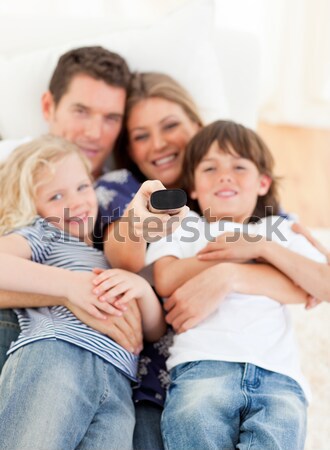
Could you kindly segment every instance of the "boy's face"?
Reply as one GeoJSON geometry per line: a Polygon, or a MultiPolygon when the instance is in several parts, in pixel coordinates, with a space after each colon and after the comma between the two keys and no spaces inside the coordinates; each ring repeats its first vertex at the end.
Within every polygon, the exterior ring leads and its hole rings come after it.
{"type": "Polygon", "coordinates": [[[196,168],[194,176],[195,186],[191,194],[192,199],[197,199],[201,210],[208,221],[214,221],[224,219],[230,220],[241,223],[252,215],[256,205],[258,197],[267,194],[271,181],[267,175],[261,175],[253,162],[234,153],[230,154],[223,152],[219,147],[217,142],[213,142],[207,153],[196,168]]]}
{"type": "Polygon", "coordinates": [[[42,107],[44,115],[49,124],[49,132],[75,143],[91,162],[93,175],[97,177],[101,175],[103,167],[107,158],[113,149],[116,140],[121,130],[125,106],[126,94],[124,88],[110,86],[102,80],[97,80],[85,74],[77,74],[70,82],[67,92],[62,96],[57,105],[55,105],[52,95],[49,91],[45,93],[42,99],[42,107]]]}
{"type": "Polygon", "coordinates": [[[91,181],[84,165],[80,158],[75,154],[71,154],[55,163],[55,173],[52,173],[48,168],[44,168],[37,179],[37,183],[41,182],[36,193],[36,204],[37,212],[42,218],[47,218],[49,222],[73,236],[90,243],[90,237],[94,227],[97,215],[98,206],[95,192],[91,181]]]}

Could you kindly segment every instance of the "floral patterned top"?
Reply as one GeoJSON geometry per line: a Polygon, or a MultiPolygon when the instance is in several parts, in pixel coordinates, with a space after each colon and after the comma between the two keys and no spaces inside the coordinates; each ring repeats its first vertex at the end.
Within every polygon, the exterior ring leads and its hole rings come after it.
{"type": "MultiPolygon", "coordinates": [[[[133,392],[134,402],[147,401],[163,406],[165,399],[166,390],[169,384],[169,375],[166,369],[166,360],[168,356],[168,351],[173,339],[173,332],[170,327],[167,332],[159,341],[154,343],[144,342],[144,347],[140,355],[138,374],[137,376],[139,381],[133,392]]],[[[105,226],[119,219],[141,185],[128,170],[124,169],[110,172],[100,177],[97,181],[95,185],[96,192],[99,204],[99,219],[96,228],[99,232],[103,230],[105,226]]]]}

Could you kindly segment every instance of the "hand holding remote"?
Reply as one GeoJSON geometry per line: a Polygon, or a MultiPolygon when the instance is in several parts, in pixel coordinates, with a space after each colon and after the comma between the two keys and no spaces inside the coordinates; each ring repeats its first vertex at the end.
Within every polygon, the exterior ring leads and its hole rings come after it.
{"type": "Polygon", "coordinates": [[[183,206],[185,206],[187,202],[187,196],[185,191],[181,189],[161,189],[153,192],[150,197],[149,208],[150,212],[157,213],[161,212],[172,215],[177,214],[183,206]]]}

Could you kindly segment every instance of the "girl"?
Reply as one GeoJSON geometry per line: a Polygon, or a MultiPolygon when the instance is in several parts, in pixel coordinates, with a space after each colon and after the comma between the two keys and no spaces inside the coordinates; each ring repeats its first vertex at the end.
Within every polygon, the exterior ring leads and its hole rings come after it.
{"type": "MultiPolygon", "coordinates": [[[[196,213],[169,239],[163,239],[149,247],[147,259],[148,263],[154,262],[154,278],[156,288],[161,295],[166,297],[198,273],[214,265],[212,269],[222,281],[223,289],[219,292],[217,304],[208,301],[209,290],[200,301],[204,309],[203,322],[187,316],[185,308],[176,318],[176,327],[182,332],[176,336],[167,363],[172,378],[162,419],[162,429],[165,448],[179,450],[189,448],[227,449],[242,448],[303,449],[306,430],[306,408],[309,391],[305,380],[300,371],[295,344],[287,311],[281,303],[306,301],[306,297],[297,285],[291,299],[281,297],[283,281],[275,277],[266,296],[255,295],[261,282],[261,270],[258,278],[256,266],[236,263],[249,261],[261,256],[269,259],[289,276],[295,279],[293,265],[297,273],[308,272],[303,268],[305,261],[311,262],[308,280],[299,277],[300,286],[317,297],[324,292],[326,282],[319,277],[319,271],[330,268],[312,260],[323,262],[324,258],[305,238],[291,231],[291,223],[277,216],[278,208],[275,179],[272,173],[273,159],[267,147],[254,132],[232,122],[218,121],[205,128],[194,137],[187,149],[184,164],[184,184],[192,199],[192,207],[205,215],[203,219],[196,213]],[[222,256],[227,250],[227,246],[236,248],[235,255],[222,256]],[[249,284],[243,281],[242,274],[250,274],[249,284]],[[214,250],[213,259],[202,256],[214,250]],[[255,251],[265,245],[270,251],[255,251]],[[218,237],[221,244],[211,242],[218,237]],[[312,286],[312,279],[321,286],[312,286]],[[281,258],[269,254],[278,252],[281,258]]],[[[164,303],[170,317],[173,304],[164,303]]]]}
{"type": "MultiPolygon", "coordinates": [[[[57,137],[46,136],[17,148],[0,169],[1,191],[0,234],[11,232],[0,238],[0,288],[4,289],[38,293],[68,298],[71,303],[98,318],[104,317],[104,313],[121,315],[122,307],[113,300],[138,299],[143,319],[144,332],[147,339],[156,340],[165,332],[160,304],[148,283],[139,276],[120,270],[111,270],[102,252],[92,247],[92,234],[97,212],[97,203],[88,164],[75,145],[57,137]],[[104,300],[95,277],[102,272],[102,292],[107,292],[115,306],[104,300]]],[[[83,324],[64,306],[16,310],[22,332],[17,341],[13,343],[0,380],[0,425],[1,449],[42,449],[132,448],[132,438],[135,419],[130,385],[136,374],[137,356],[127,351],[106,336],[83,324]]],[[[136,197],[139,202],[146,197],[149,187],[147,183],[136,197]]],[[[161,183],[154,182],[151,187],[162,188],[161,183]]]]}

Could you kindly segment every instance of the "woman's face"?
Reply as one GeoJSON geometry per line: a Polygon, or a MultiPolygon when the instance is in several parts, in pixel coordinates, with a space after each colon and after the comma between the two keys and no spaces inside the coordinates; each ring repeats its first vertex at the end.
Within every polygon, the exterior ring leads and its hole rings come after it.
{"type": "Polygon", "coordinates": [[[167,188],[180,187],[180,179],[184,155],[186,146],[191,138],[195,135],[199,128],[199,125],[190,119],[179,104],[156,97],[142,100],[133,107],[127,121],[127,126],[129,137],[129,150],[130,156],[139,169],[147,179],[159,179],[167,188]]]}

